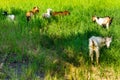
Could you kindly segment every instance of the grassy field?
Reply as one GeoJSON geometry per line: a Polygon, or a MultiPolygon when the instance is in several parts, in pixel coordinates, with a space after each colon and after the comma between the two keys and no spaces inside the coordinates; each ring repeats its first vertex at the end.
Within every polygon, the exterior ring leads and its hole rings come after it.
{"type": "Polygon", "coordinates": [[[0,5],[0,63],[5,63],[0,71],[0,79],[4,80],[61,80],[120,80],[120,33],[119,35],[120,27],[120,0],[1,0],[0,5]],[[100,66],[95,65],[91,65],[89,55],[88,45],[88,41],[89,37],[94,36],[112,36],[113,40],[109,49],[105,47],[100,50],[100,66]],[[111,25],[109,31],[96,24],[92,22],[92,15],[96,15],[100,17],[108,16],[113,17],[113,21],[111,25]],[[59,16],[55,18],[47,19],[42,19],[42,14],[45,12],[47,8],[51,8],[55,11],[60,11],[69,10],[71,14],[67,16],[61,17],[59,16]],[[31,10],[34,6],[38,6],[40,8],[40,12],[34,17],[27,24],[25,15],[27,11],[31,10]],[[5,9],[10,13],[16,14],[16,19],[14,23],[6,19],[2,14],[5,9]]]}

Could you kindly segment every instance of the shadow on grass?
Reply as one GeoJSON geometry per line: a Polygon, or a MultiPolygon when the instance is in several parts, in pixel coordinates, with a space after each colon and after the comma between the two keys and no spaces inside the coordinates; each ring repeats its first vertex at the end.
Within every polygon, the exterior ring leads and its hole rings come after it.
{"type": "Polygon", "coordinates": [[[88,31],[83,34],[78,33],[77,35],[71,33],[71,36],[65,37],[64,36],[60,37],[55,36],[55,35],[51,37],[48,35],[41,35],[40,42],[40,43],[42,46],[43,47],[49,49],[51,49],[57,51],[57,55],[58,55],[60,59],[64,61],[74,65],[75,66],[80,66],[81,63],[79,61],[80,57],[84,57],[85,60],[84,61],[88,62],[89,59],[88,54],[88,41],[89,37],[93,36],[94,34],[94,36],[98,35],[99,37],[100,33],[96,31],[88,31]]]}

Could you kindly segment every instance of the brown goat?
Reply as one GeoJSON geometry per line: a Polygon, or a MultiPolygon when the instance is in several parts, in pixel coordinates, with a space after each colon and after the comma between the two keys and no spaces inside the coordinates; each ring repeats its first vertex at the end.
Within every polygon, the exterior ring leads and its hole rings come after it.
{"type": "Polygon", "coordinates": [[[27,12],[26,14],[26,18],[28,22],[32,16],[39,12],[39,8],[37,7],[33,7],[33,9],[32,10],[27,12]]]}
{"type": "Polygon", "coordinates": [[[70,12],[68,11],[60,11],[58,12],[52,12],[52,16],[55,16],[60,15],[61,16],[70,15],[70,12]]]}

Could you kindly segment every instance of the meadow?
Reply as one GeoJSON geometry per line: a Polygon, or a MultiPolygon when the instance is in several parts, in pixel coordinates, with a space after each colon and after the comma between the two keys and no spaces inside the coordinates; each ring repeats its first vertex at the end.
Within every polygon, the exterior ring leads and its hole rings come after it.
{"type": "Polygon", "coordinates": [[[5,63],[0,71],[0,79],[3,80],[120,80],[120,33],[119,35],[120,27],[120,0],[64,0],[9,0],[0,0],[0,57],[0,63],[5,63]],[[90,59],[89,57],[88,40],[92,35],[97,36],[112,36],[113,38],[110,48],[103,47],[100,51],[100,66],[95,65],[91,65],[90,59]],[[109,30],[107,30],[96,24],[92,22],[92,15],[96,15],[100,17],[108,16],[113,17],[113,20],[109,30]],[[42,14],[47,11],[45,10],[50,7],[54,11],[62,11],[66,10],[70,11],[70,15],[66,16],[58,16],[54,18],[47,19],[43,19],[42,14]],[[27,23],[25,15],[27,11],[31,10],[35,6],[39,6],[40,12],[27,23]],[[5,9],[10,13],[16,14],[16,19],[14,23],[6,19],[2,14],[5,9]]]}

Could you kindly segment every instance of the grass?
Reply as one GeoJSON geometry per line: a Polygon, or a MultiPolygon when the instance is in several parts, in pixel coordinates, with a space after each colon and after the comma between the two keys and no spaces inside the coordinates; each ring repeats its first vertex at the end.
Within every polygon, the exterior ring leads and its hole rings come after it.
{"type": "Polygon", "coordinates": [[[66,1],[60,0],[52,0],[50,1],[46,0],[40,1],[42,0],[27,0],[23,1],[19,0],[1,0],[0,7],[0,13],[6,10],[10,13],[14,13],[16,16],[16,20],[14,23],[10,21],[6,20],[6,19],[1,13],[0,18],[0,62],[4,62],[4,66],[1,71],[0,76],[1,79],[7,79],[14,80],[18,79],[23,80],[75,80],[103,80],[101,79],[110,80],[120,80],[120,59],[119,61],[120,55],[119,56],[120,51],[119,49],[120,43],[120,37],[119,30],[120,32],[119,24],[120,26],[119,20],[120,14],[119,16],[120,10],[120,1],[118,0],[112,1],[114,0],[108,0],[104,1],[98,0],[64,0],[66,1]],[[106,49],[105,47],[101,49],[100,60],[100,66],[94,66],[90,64],[88,45],[88,40],[92,35],[99,36],[112,36],[113,40],[110,48],[106,49]],[[108,16],[113,17],[113,21],[110,27],[110,30],[107,30],[95,24],[91,20],[92,15],[97,15],[101,17],[108,16]],[[60,17],[56,17],[56,19],[52,19],[46,20],[41,17],[42,13],[46,12],[46,8],[51,8],[55,11],[69,10],[72,13],[68,16],[60,17]],[[33,8],[35,6],[39,6],[40,10],[39,14],[35,17],[28,23],[26,22],[25,13],[33,8]],[[7,53],[7,57],[5,61],[4,58],[7,53]]]}

